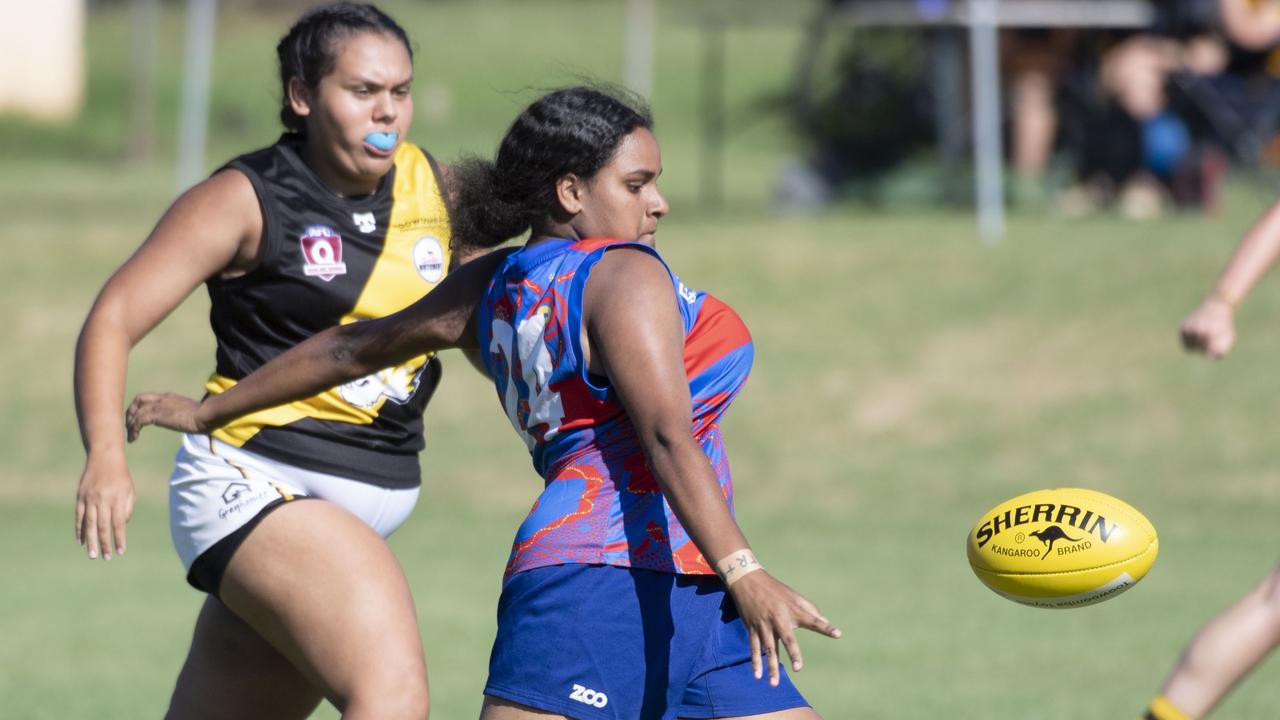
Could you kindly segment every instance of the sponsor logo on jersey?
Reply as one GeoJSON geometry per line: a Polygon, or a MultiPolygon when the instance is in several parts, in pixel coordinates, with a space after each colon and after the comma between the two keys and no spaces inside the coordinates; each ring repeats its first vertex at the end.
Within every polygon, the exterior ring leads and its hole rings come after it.
{"type": "Polygon", "coordinates": [[[696,291],[689,288],[681,281],[677,280],[678,286],[678,293],[682,299],[684,299],[687,304],[694,304],[697,299],[696,291]]]}
{"type": "Polygon", "coordinates": [[[608,701],[607,695],[602,692],[598,692],[578,684],[573,684],[570,699],[590,705],[597,708],[603,708],[607,705],[608,701]]]}
{"type": "Polygon", "coordinates": [[[421,374],[427,365],[423,364],[415,372],[404,366],[388,368],[345,384],[338,388],[339,395],[347,402],[354,406],[366,409],[373,408],[383,396],[395,404],[405,404],[412,398],[420,383],[421,374]]]}
{"type": "Polygon", "coordinates": [[[311,277],[318,277],[327,282],[339,275],[347,274],[346,264],[342,262],[342,237],[332,228],[322,225],[308,226],[300,240],[304,261],[304,275],[311,277]]]}
{"type": "Polygon", "coordinates": [[[444,251],[440,240],[432,236],[423,236],[416,242],[413,253],[414,264],[420,276],[429,283],[438,283],[444,275],[444,251]]]}
{"type": "Polygon", "coordinates": [[[376,219],[372,212],[364,213],[352,213],[352,220],[353,222],[361,232],[368,234],[376,231],[376,219]]]}
{"type": "Polygon", "coordinates": [[[432,218],[424,216],[420,216],[391,224],[394,230],[402,232],[417,229],[431,224],[432,218]]]}

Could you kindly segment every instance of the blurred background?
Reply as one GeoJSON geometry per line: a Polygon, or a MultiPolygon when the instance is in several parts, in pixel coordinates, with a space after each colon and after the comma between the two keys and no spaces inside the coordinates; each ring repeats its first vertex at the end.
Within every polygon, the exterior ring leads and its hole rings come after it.
{"type": "MultiPolygon", "coordinates": [[[[813,599],[846,633],[840,642],[804,637],[806,666],[797,683],[826,718],[1137,716],[1194,629],[1254,583],[1276,560],[1274,509],[1280,494],[1280,461],[1275,450],[1279,292],[1265,281],[1240,311],[1240,346],[1219,365],[1180,355],[1176,325],[1207,291],[1240,235],[1280,189],[1276,63],[1264,32],[1232,34],[1217,0],[798,1],[638,0],[397,0],[380,3],[416,41],[414,140],[446,163],[464,153],[490,153],[514,116],[543,90],[589,79],[626,84],[652,100],[672,208],[658,242],[687,283],[713,291],[740,311],[757,340],[756,371],[725,426],[743,526],[765,565],[813,599]],[[1147,514],[1161,533],[1161,560],[1138,588],[1101,606],[1055,613],[1016,606],[985,590],[965,565],[963,537],[986,509],[1025,490],[1067,484],[1119,495],[1147,514]]],[[[0,717],[156,718],[165,709],[201,597],[187,586],[167,535],[165,485],[177,438],[151,430],[129,452],[139,498],[126,557],[90,564],[72,541],[72,504],[82,462],[69,387],[74,339],[98,288],[147,234],[177,192],[237,155],[278,137],[275,43],[310,2],[251,0],[48,0],[0,5],[0,231],[7,275],[0,299],[9,327],[0,362],[0,541],[7,549],[0,593],[0,717]]],[[[479,706],[503,561],[539,483],[485,381],[456,356],[446,356],[446,380],[428,412],[424,491],[414,517],[391,539],[414,588],[430,667],[435,718],[474,717],[479,706]]],[[[132,352],[128,389],[197,393],[213,364],[207,300],[200,290],[132,352]]],[[[1227,701],[1217,718],[1273,718],[1280,695],[1270,664],[1227,701]]],[[[1275,15],[1265,4],[1240,0],[1259,15],[1244,27],[1261,32],[1275,15]]]]}

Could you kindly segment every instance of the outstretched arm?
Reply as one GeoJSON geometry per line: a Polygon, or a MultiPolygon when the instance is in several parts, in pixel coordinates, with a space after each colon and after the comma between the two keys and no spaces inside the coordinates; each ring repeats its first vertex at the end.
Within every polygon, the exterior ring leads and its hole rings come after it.
{"type": "Polygon", "coordinates": [[[452,348],[475,347],[474,314],[490,278],[509,252],[505,250],[486,254],[450,273],[441,284],[411,306],[383,318],[333,327],[317,334],[268,362],[224,392],[210,396],[200,403],[173,394],[139,394],[127,412],[129,440],[135,440],[143,427],[153,424],[183,432],[206,432],[242,415],[311,396],[348,381],[370,374],[422,354],[452,348]]]}
{"type": "Polygon", "coordinates": [[[1180,328],[1183,344],[1189,350],[1202,352],[1215,359],[1223,357],[1231,350],[1235,340],[1234,312],[1239,305],[1280,254],[1280,202],[1277,202],[1249,229],[1219,277],[1212,291],[1193,312],[1185,318],[1180,328]]]}
{"type": "Polygon", "coordinates": [[[629,249],[611,249],[593,270],[584,295],[584,317],[592,366],[600,367],[608,377],[637,432],[651,468],[670,506],[704,557],[715,562],[750,633],[756,677],[763,676],[762,652],[767,656],[770,684],[779,683],[777,643],[784,644],[797,671],[803,662],[793,629],[801,627],[833,637],[841,635],[812,603],[762,570],[731,579],[719,565],[722,559],[748,555],[751,548],[731,512],[706,455],[692,435],[691,401],[683,357],[684,336],[670,276],[659,260],[641,251],[629,249]]]}
{"type": "Polygon", "coordinates": [[[228,268],[238,268],[253,261],[261,231],[261,218],[256,197],[247,178],[237,171],[226,171],[213,176],[184,193],[170,208],[138,250],[109,279],[97,297],[78,338],[75,354],[74,395],[76,412],[87,460],[78,486],[75,505],[75,539],[87,548],[88,557],[110,559],[113,553],[123,555],[126,545],[126,526],[134,507],[134,488],[125,460],[121,417],[129,351],[204,280],[228,268]]]}

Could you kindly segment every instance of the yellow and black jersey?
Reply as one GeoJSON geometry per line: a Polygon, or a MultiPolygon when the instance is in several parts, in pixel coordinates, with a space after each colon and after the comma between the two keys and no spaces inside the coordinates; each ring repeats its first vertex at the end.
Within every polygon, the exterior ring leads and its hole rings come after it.
{"type": "MultiPolygon", "coordinates": [[[[272,146],[237,158],[226,165],[251,179],[264,216],[260,265],[242,277],[208,280],[212,326],[217,342],[217,368],[205,389],[217,394],[287,349],[330,326],[388,315],[413,303],[442,280],[450,263],[450,224],[435,163],[421,148],[405,143],[396,152],[393,168],[370,197],[344,198],[331,191],[301,160],[299,142],[286,136],[272,146]]],[[[439,360],[424,355],[308,399],[254,413],[215,430],[213,437],[284,463],[389,487],[411,487],[420,484],[418,453],[423,448],[422,415],[440,377],[439,360]]]]}

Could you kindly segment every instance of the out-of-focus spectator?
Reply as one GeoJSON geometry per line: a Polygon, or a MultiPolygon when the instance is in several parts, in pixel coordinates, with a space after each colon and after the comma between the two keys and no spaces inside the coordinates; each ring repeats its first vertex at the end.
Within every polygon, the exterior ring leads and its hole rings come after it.
{"type": "MultiPolygon", "coordinates": [[[[1072,171],[1050,172],[1073,163],[1079,183],[1056,200],[1063,211],[1073,215],[1113,206],[1129,218],[1153,217],[1170,207],[1215,209],[1229,158],[1251,164],[1266,155],[1261,150],[1280,128],[1280,55],[1270,49],[1280,35],[1280,0],[1158,0],[1156,24],[1140,31],[1081,28],[1007,29],[1001,32],[1001,62],[1005,89],[1011,200],[1025,210],[1050,206],[1050,189],[1072,171]],[[1256,134],[1263,142],[1243,142],[1256,134]]],[[[940,129],[966,124],[963,118],[939,118],[941,94],[955,95],[965,75],[936,72],[938,66],[962,62],[954,27],[928,27],[926,21],[951,9],[949,0],[914,0],[910,5],[921,18],[921,27],[891,30],[858,28],[835,34],[841,23],[827,22],[860,0],[827,0],[812,24],[791,106],[809,157],[783,173],[776,188],[779,208],[801,210],[825,204],[852,189],[872,201],[881,195],[879,183],[928,145],[943,145],[954,158],[957,133],[944,143],[940,129]],[[839,36],[846,41],[836,59],[818,63],[819,46],[839,36]]],[[[1270,147],[1275,164],[1280,166],[1280,141],[1270,147]]]]}
{"type": "Polygon", "coordinates": [[[1001,58],[1008,98],[1010,153],[1013,170],[1011,189],[1015,206],[1034,209],[1042,208],[1048,202],[1048,191],[1045,181],[1057,139],[1059,123],[1057,97],[1062,78],[1070,69],[1070,61],[1080,33],[1071,29],[1018,29],[1001,33],[1001,58]]]}
{"type": "Polygon", "coordinates": [[[1280,4],[1273,0],[1165,0],[1159,25],[1143,33],[1110,34],[1099,70],[1098,86],[1109,101],[1092,123],[1088,140],[1081,149],[1080,172],[1083,184],[1064,200],[1064,209],[1073,214],[1112,202],[1128,217],[1143,218],[1157,215],[1170,205],[1216,210],[1228,155],[1241,162],[1259,162],[1261,153],[1242,151],[1241,136],[1273,135],[1280,125],[1280,58],[1270,48],[1280,36],[1280,4]]]}
{"type": "Polygon", "coordinates": [[[1194,70],[1201,78],[1178,78],[1185,92],[1194,99],[1208,121],[1208,127],[1215,139],[1240,162],[1280,164],[1273,139],[1280,128],[1280,52],[1274,47],[1280,39],[1280,3],[1276,0],[1216,0],[1223,50],[1194,70]]]}

